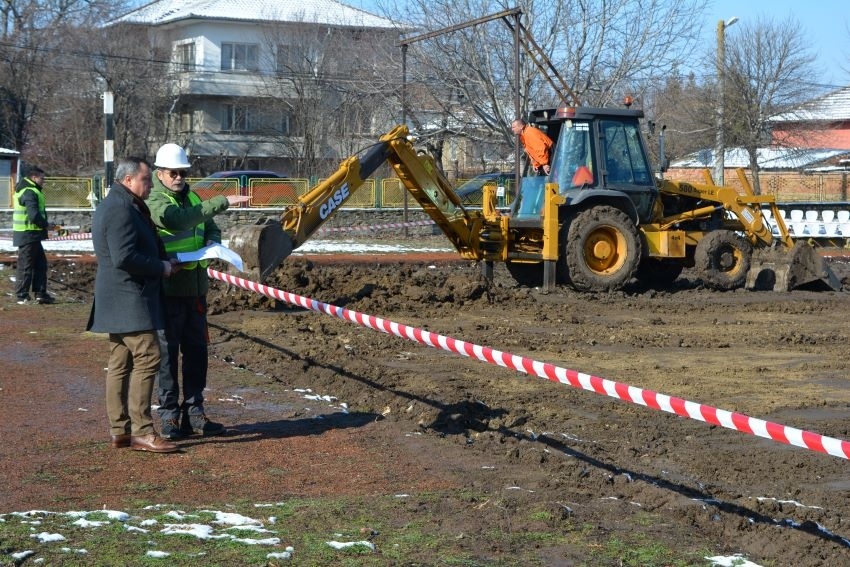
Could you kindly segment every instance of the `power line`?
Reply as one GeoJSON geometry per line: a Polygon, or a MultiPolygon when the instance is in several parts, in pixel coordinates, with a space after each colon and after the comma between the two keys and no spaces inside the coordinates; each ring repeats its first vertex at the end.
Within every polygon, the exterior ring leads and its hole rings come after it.
{"type": "MultiPolygon", "coordinates": [[[[36,52],[43,52],[60,55],[64,57],[68,55],[85,59],[94,59],[111,60],[177,67],[170,72],[176,74],[196,72],[201,73],[211,73],[232,74],[227,71],[236,71],[235,75],[243,70],[225,70],[211,66],[181,64],[170,60],[84,51],[36,46],[24,46],[13,43],[0,41],[0,47],[36,52]]],[[[272,77],[294,79],[310,79],[317,82],[356,84],[372,80],[372,77],[356,78],[352,77],[348,74],[326,74],[321,77],[310,71],[304,71],[290,70],[284,75],[274,71],[252,70],[253,74],[263,77],[272,77]]],[[[92,68],[63,64],[60,68],[72,71],[82,71],[91,72],[92,68]]],[[[56,69],[59,64],[31,62],[30,65],[56,69]]],[[[12,63],[12,59],[4,57],[0,53],[0,59],[12,63]]],[[[392,83],[397,81],[386,81],[392,83]]]]}
{"type": "Polygon", "coordinates": [[[25,50],[37,52],[46,52],[60,54],[64,56],[69,55],[85,58],[91,58],[119,60],[152,64],[161,64],[170,65],[174,63],[169,60],[163,60],[105,53],[99,53],[75,50],[68,50],[61,48],[19,45],[14,43],[0,41],[0,47],[8,47],[8,48],[25,50]]]}

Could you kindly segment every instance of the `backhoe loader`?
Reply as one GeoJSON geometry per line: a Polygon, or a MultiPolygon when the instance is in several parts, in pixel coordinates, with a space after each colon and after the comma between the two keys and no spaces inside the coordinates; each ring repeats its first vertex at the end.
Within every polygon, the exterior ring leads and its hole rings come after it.
{"type": "Polygon", "coordinates": [[[511,212],[503,214],[496,208],[495,187],[486,187],[482,210],[466,209],[430,155],[417,152],[405,126],[397,126],[364,152],[346,159],[335,173],[283,211],[279,223],[234,227],[229,242],[259,279],[264,279],[292,252],[312,236],[379,166],[388,161],[407,190],[449,239],[462,257],[481,262],[490,276],[494,262],[503,262],[518,284],[550,288],[564,284],[580,291],[599,292],[619,290],[635,279],[654,288],[671,284],[685,268],[694,268],[707,286],[723,291],[737,288],[787,290],[802,288],[839,290],[841,284],[809,244],[793,242],[771,196],[754,196],[742,172],[738,172],[746,191],[742,196],[733,188],[714,185],[707,171],[704,185],[661,179],[651,167],[640,125],[643,112],[635,109],[564,106],[531,112],[529,123],[544,130],[555,142],[549,176],[523,176],[511,212]],[[779,233],[774,236],[762,213],[762,208],[772,209],[779,233]]]}

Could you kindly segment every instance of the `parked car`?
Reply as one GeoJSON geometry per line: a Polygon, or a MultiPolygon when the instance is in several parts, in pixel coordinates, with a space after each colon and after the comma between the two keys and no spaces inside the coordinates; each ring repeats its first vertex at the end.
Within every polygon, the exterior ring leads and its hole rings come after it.
{"type": "Polygon", "coordinates": [[[505,187],[505,194],[498,199],[498,206],[502,207],[510,205],[509,193],[514,181],[514,174],[510,172],[492,172],[479,175],[459,185],[455,190],[456,193],[461,200],[462,204],[473,206],[482,206],[483,187],[488,184],[493,184],[499,187],[505,187]]]}
{"type": "Polygon", "coordinates": [[[286,175],[272,171],[258,170],[231,170],[216,172],[202,179],[194,181],[191,185],[192,189],[204,199],[220,194],[225,191],[237,189],[239,194],[250,196],[249,206],[282,206],[294,203],[297,199],[297,193],[294,182],[275,182],[276,179],[289,179],[286,175]]]}

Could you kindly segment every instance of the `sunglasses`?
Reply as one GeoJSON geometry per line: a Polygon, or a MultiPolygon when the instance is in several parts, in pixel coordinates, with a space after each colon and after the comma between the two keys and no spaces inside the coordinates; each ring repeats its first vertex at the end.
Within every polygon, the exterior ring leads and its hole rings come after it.
{"type": "Polygon", "coordinates": [[[169,169],[168,174],[171,179],[174,179],[178,177],[186,178],[187,174],[188,174],[188,170],[170,170],[169,169]]]}

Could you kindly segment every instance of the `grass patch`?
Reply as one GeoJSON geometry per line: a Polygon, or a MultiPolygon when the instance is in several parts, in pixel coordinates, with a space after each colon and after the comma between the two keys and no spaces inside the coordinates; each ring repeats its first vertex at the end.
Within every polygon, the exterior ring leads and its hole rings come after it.
{"type": "MultiPolygon", "coordinates": [[[[701,554],[691,554],[627,534],[600,543],[599,533],[588,524],[571,525],[568,521],[556,525],[549,512],[528,510],[522,515],[533,520],[533,525],[509,529],[495,521],[499,516],[482,517],[479,523],[460,526],[452,522],[472,506],[486,514],[485,495],[449,491],[444,493],[422,493],[399,497],[389,495],[303,499],[292,498],[277,502],[261,503],[239,502],[216,510],[203,505],[195,508],[154,504],[138,499],[138,506],[120,513],[101,510],[74,512],[38,511],[0,515],[0,565],[34,564],[36,560],[45,565],[116,565],[137,566],[199,564],[207,566],[297,565],[370,567],[391,564],[439,565],[471,567],[486,566],[541,566],[562,553],[583,557],[584,565],[665,566],[707,565],[701,554]],[[354,545],[335,549],[328,541],[354,545]]],[[[149,486],[137,486],[137,492],[146,492],[149,486]]]]}
{"type": "Polygon", "coordinates": [[[58,477],[55,473],[43,471],[39,471],[34,473],[27,478],[27,482],[38,483],[44,483],[48,484],[56,482],[58,477]]]}

